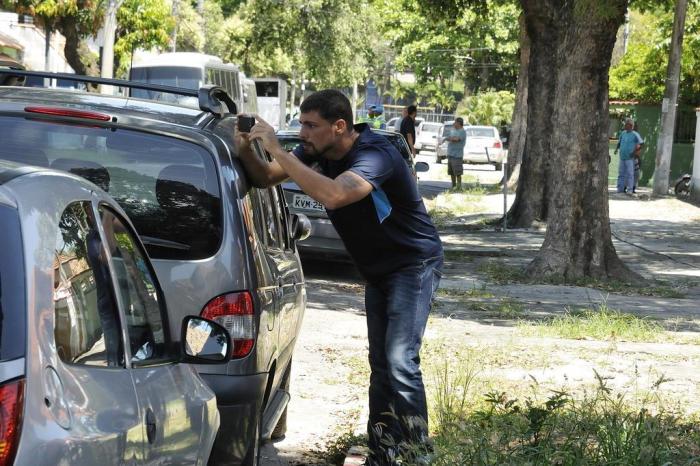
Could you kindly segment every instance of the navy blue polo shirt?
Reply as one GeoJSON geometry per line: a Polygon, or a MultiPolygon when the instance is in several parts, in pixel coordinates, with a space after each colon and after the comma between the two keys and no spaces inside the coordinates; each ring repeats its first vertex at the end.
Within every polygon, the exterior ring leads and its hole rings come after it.
{"type": "Polygon", "coordinates": [[[416,183],[406,163],[396,148],[384,137],[371,131],[367,124],[360,124],[354,126],[359,135],[349,152],[341,160],[330,160],[317,156],[304,155],[302,144],[293,150],[294,155],[307,165],[317,165],[324,175],[333,179],[349,169],[371,184],[374,189],[368,196],[356,202],[338,209],[326,209],[331,221],[363,276],[371,281],[379,279],[387,274],[407,266],[414,265],[426,259],[442,255],[442,245],[436,229],[427,212],[416,183]]]}

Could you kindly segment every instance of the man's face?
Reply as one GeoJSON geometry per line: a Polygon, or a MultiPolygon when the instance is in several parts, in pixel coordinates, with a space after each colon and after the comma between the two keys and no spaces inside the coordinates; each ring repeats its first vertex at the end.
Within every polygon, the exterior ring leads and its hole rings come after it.
{"type": "Polygon", "coordinates": [[[321,117],[317,111],[312,111],[305,113],[301,113],[300,117],[301,129],[299,134],[302,141],[305,155],[322,156],[332,149],[339,140],[342,133],[339,129],[338,122],[331,123],[321,117]]]}
{"type": "Polygon", "coordinates": [[[633,128],[633,123],[631,122],[626,122],[624,128],[627,131],[631,131],[633,128]]]}
{"type": "Polygon", "coordinates": [[[455,129],[459,129],[462,128],[463,125],[460,122],[456,121],[455,121],[453,125],[453,126],[455,129]]]}

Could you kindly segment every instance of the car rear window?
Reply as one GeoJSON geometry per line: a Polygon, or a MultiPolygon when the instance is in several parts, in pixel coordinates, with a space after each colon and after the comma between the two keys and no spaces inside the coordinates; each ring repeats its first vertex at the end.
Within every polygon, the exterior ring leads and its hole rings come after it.
{"type": "Polygon", "coordinates": [[[6,206],[0,205],[0,361],[5,361],[24,356],[25,352],[26,314],[26,307],[24,269],[21,234],[17,209],[6,206]]]}
{"type": "Polygon", "coordinates": [[[213,155],[198,145],[170,137],[122,129],[113,130],[105,128],[72,125],[2,116],[0,120],[0,159],[42,166],[70,172],[88,179],[109,193],[123,208],[134,224],[151,257],[161,259],[200,259],[212,256],[218,249],[222,238],[220,189],[213,155]]]}
{"type": "Polygon", "coordinates": [[[465,128],[467,137],[488,137],[492,138],[496,136],[493,129],[489,128],[465,128]]]}
{"type": "Polygon", "coordinates": [[[442,125],[440,124],[435,124],[423,123],[421,127],[421,131],[433,133],[437,133],[442,125]]]}

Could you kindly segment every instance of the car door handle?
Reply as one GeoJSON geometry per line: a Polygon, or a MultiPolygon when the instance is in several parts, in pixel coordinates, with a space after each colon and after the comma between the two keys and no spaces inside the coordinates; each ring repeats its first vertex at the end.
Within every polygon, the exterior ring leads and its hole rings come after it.
{"type": "Polygon", "coordinates": [[[149,407],[146,412],[146,416],[145,418],[147,438],[149,444],[154,443],[156,436],[156,432],[157,428],[155,415],[149,407]]]}

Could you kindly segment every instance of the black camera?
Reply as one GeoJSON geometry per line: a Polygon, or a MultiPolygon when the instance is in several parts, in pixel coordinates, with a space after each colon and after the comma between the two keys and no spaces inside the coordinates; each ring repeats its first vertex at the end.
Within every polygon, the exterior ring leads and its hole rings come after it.
{"type": "Polygon", "coordinates": [[[256,122],[255,118],[251,116],[238,116],[237,125],[239,131],[242,132],[249,133],[252,128],[256,122]]]}

